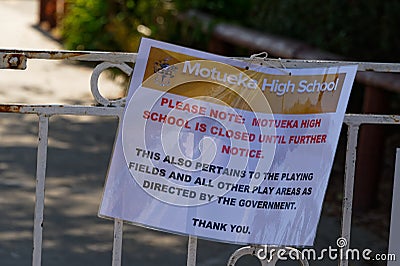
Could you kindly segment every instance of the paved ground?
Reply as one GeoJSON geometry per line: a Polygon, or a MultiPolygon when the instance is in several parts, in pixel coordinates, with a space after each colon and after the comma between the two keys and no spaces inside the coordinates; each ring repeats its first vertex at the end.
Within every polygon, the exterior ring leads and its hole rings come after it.
{"type": "MultiPolygon", "coordinates": [[[[50,124],[44,231],[43,265],[110,265],[113,222],[96,217],[117,124],[114,118],[52,117],[50,124]]],[[[34,177],[36,160],[37,120],[35,116],[0,114],[0,265],[30,265],[32,242],[32,228],[35,184],[34,177]]],[[[0,103],[41,103],[85,104],[93,102],[89,88],[90,68],[61,62],[34,61],[30,60],[26,71],[0,70],[0,103]]],[[[184,265],[186,258],[186,238],[145,229],[125,224],[123,259],[123,265],[184,265]]],[[[50,39],[35,27],[37,20],[38,2],[31,0],[0,0],[0,48],[15,49],[61,49],[60,45],[50,39]]],[[[237,246],[203,241],[199,241],[198,265],[224,265],[237,246]]],[[[336,247],[336,240],[339,234],[339,219],[322,215],[316,242],[318,248],[336,247]]],[[[377,251],[384,250],[386,245],[383,241],[361,228],[354,228],[352,245],[377,251]]],[[[101,84],[105,95],[112,97],[121,95],[121,87],[104,77],[101,84]]],[[[241,261],[240,265],[258,265],[255,259],[250,258],[241,261]]],[[[335,261],[312,262],[311,265],[336,265],[335,261]]]]}

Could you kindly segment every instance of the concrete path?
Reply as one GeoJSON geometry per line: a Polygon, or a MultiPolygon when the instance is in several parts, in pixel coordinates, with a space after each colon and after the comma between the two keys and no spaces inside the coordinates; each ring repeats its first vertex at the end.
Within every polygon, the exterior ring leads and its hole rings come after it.
{"type": "MultiPolygon", "coordinates": [[[[8,88],[7,93],[2,91],[0,95],[0,101],[4,103],[35,103],[39,104],[55,103],[72,104],[93,103],[89,84],[91,72],[90,68],[77,65],[72,62],[68,63],[55,60],[28,60],[28,69],[25,71],[0,71],[0,77],[2,88],[8,88]]],[[[38,5],[39,1],[27,0],[0,0],[0,49],[50,50],[58,50],[63,49],[61,45],[38,30],[37,24],[38,20],[38,5]]],[[[108,97],[113,98],[120,96],[123,92],[122,88],[105,77],[107,75],[101,75],[101,89],[103,94],[108,97]]]]}
{"type": "MultiPolygon", "coordinates": [[[[113,233],[113,222],[96,217],[101,198],[102,189],[112,148],[117,122],[115,118],[95,118],[62,116],[51,118],[50,125],[46,190],[43,253],[43,265],[111,265],[111,253],[113,233]]],[[[0,265],[30,265],[32,249],[32,238],[37,136],[37,117],[28,115],[0,114],[0,265]]],[[[89,104],[94,102],[90,92],[89,82],[91,69],[80,65],[56,61],[50,62],[46,60],[28,60],[28,69],[24,71],[8,70],[0,70],[0,103],[71,104],[89,104]]],[[[38,1],[28,0],[0,0],[0,49],[32,49],[49,50],[62,49],[59,43],[52,40],[37,29],[38,12],[38,1]]],[[[184,265],[186,261],[186,252],[187,238],[145,229],[130,225],[125,225],[123,257],[123,265],[184,265]]],[[[198,265],[225,265],[230,255],[238,246],[199,240],[198,265]]],[[[329,246],[336,247],[336,240],[339,235],[339,222],[337,218],[330,218],[322,216],[315,246],[320,250],[329,246]]],[[[362,229],[355,228],[352,245],[362,248],[367,247],[377,252],[385,248],[385,244],[379,239],[362,229]]],[[[111,98],[121,96],[124,88],[105,77],[100,81],[104,95],[111,98]]],[[[249,257],[240,261],[239,265],[258,265],[254,258],[249,257]]],[[[334,265],[338,263],[328,260],[312,262],[311,265],[334,265]]],[[[354,265],[364,265],[360,262],[354,265]]]]}

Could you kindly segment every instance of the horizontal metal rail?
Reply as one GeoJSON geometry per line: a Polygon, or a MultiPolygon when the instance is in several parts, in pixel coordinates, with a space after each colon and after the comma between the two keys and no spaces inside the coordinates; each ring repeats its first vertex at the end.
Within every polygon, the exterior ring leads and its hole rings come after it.
{"type": "Polygon", "coordinates": [[[400,115],[383,115],[363,114],[346,114],[344,119],[344,123],[348,125],[352,125],[371,124],[400,124],[400,115]]]}
{"type": "Polygon", "coordinates": [[[8,54],[15,55],[23,55],[29,59],[35,59],[58,60],[72,60],[79,61],[105,62],[119,63],[126,62],[134,63],[136,60],[137,53],[117,52],[109,52],[87,51],[83,51],[51,50],[46,51],[40,50],[20,50],[0,49],[0,56],[8,54]]]}
{"type": "Polygon", "coordinates": [[[116,107],[94,106],[88,106],[66,105],[20,105],[4,104],[0,106],[0,113],[13,113],[30,114],[45,115],[49,116],[54,115],[78,115],[101,116],[118,116],[122,115],[124,108],[122,107],[116,107]]]}
{"type": "MultiPolygon", "coordinates": [[[[120,106],[114,106],[110,107],[102,106],[89,106],[67,105],[22,105],[4,104],[0,104],[0,113],[15,113],[45,115],[51,116],[52,115],[78,115],[101,116],[119,116],[124,112],[124,107],[120,106]]],[[[361,114],[345,114],[344,123],[348,125],[375,124],[400,124],[400,115],[383,115],[361,114]]]]}
{"type": "Polygon", "coordinates": [[[267,66],[269,65],[274,67],[283,68],[281,67],[292,68],[305,68],[316,67],[333,66],[354,65],[358,65],[358,71],[367,72],[375,72],[396,73],[400,73],[400,63],[387,63],[365,62],[350,61],[340,60],[323,60],[293,59],[284,59],[262,58],[257,58],[253,59],[245,58],[238,58],[241,60],[248,61],[252,61],[258,63],[263,63],[267,66]]]}
{"type": "MultiPolygon", "coordinates": [[[[61,50],[51,51],[27,50],[14,50],[0,49],[0,56],[22,55],[29,59],[63,60],[85,61],[121,63],[133,63],[136,61],[137,53],[117,52],[72,51],[65,51],[61,50]]],[[[308,67],[320,67],[328,65],[332,66],[349,65],[358,65],[358,71],[378,72],[395,73],[400,73],[400,63],[365,62],[338,60],[320,60],[298,59],[284,59],[262,58],[255,57],[251,59],[242,57],[238,57],[234,59],[246,61],[252,61],[255,63],[259,63],[268,62],[267,66],[269,64],[275,67],[285,67],[289,68],[308,67]]]]}

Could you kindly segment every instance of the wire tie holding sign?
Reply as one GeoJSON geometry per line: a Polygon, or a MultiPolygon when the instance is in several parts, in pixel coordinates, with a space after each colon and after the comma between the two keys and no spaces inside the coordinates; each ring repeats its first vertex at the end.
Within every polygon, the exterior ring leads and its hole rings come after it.
{"type": "MultiPolygon", "coordinates": [[[[280,62],[281,68],[273,64],[268,61],[268,54],[266,51],[251,55],[249,58],[248,64],[246,67],[247,71],[248,70],[250,65],[257,59],[261,59],[262,60],[269,66],[273,68],[277,69],[282,72],[290,76],[291,74],[291,72],[287,71],[286,67],[283,63],[281,59],[282,58],[278,58],[279,62],[280,62]]],[[[261,65],[263,64],[261,63],[260,63],[261,65]]]]}

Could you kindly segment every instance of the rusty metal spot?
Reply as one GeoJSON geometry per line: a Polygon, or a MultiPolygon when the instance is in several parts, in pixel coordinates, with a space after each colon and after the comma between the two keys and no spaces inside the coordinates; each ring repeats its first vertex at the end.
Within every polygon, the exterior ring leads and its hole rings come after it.
{"type": "Polygon", "coordinates": [[[399,120],[396,116],[393,115],[391,116],[394,121],[394,122],[399,123],[400,122],[400,118],[399,120]]]}
{"type": "Polygon", "coordinates": [[[80,56],[86,54],[83,52],[66,52],[62,53],[58,51],[48,51],[49,59],[67,59],[73,57],[80,56]]]}
{"type": "Polygon", "coordinates": [[[24,54],[14,53],[0,53],[1,57],[0,65],[0,69],[18,69],[22,70],[26,69],[26,63],[27,59],[25,55],[24,54]]]}
{"type": "Polygon", "coordinates": [[[19,113],[21,108],[23,107],[20,105],[0,105],[0,112],[7,113],[19,113]]]}

